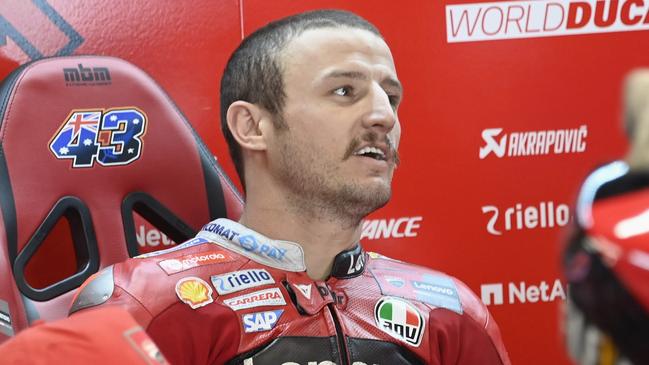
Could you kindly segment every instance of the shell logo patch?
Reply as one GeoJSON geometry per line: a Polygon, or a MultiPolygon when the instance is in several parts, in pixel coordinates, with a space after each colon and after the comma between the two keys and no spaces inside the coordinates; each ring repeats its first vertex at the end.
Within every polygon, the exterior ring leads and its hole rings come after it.
{"type": "Polygon", "coordinates": [[[189,305],[193,309],[197,309],[213,302],[212,293],[212,288],[202,279],[195,277],[186,277],[179,280],[175,286],[175,290],[177,295],[181,301],[189,305]]]}
{"type": "Polygon", "coordinates": [[[417,348],[420,344],[425,330],[425,323],[422,316],[415,306],[409,302],[399,298],[393,297],[382,297],[376,304],[374,312],[377,327],[394,338],[402,341],[417,348]]]}

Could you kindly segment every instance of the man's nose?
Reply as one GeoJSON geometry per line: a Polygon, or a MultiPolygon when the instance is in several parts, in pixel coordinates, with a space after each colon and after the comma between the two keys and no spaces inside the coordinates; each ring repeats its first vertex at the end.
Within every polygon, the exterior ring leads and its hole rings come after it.
{"type": "Polygon", "coordinates": [[[372,89],[372,90],[368,96],[368,109],[363,121],[364,127],[372,129],[379,129],[385,133],[389,132],[394,127],[396,120],[396,113],[385,90],[380,85],[375,84],[372,89]]]}

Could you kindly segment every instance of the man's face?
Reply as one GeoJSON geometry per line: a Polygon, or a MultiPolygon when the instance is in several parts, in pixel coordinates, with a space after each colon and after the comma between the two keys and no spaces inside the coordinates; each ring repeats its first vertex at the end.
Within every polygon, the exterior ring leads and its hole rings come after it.
{"type": "Polygon", "coordinates": [[[390,50],[381,38],[365,30],[346,28],[326,28],[309,30],[290,42],[279,59],[283,66],[286,101],[282,116],[289,129],[275,129],[269,145],[269,160],[272,170],[291,191],[297,206],[307,204],[309,209],[320,209],[344,218],[359,219],[387,203],[391,193],[391,180],[398,158],[396,152],[400,135],[397,109],[402,93],[390,50]]]}

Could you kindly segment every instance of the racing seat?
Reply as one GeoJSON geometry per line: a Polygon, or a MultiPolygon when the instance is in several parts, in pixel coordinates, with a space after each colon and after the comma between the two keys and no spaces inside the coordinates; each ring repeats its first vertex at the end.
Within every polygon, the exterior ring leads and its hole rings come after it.
{"type": "Polygon", "coordinates": [[[179,243],[193,236],[204,223],[219,217],[238,219],[242,209],[242,199],[209,151],[170,99],[152,79],[136,66],[117,58],[93,56],[73,56],[42,59],[23,65],[8,76],[0,87],[0,204],[2,220],[0,226],[0,342],[13,332],[17,332],[36,319],[52,320],[66,316],[75,290],[90,276],[101,268],[145,252],[141,241],[145,238],[164,238],[179,243]],[[151,229],[144,234],[143,225],[151,229]]]}

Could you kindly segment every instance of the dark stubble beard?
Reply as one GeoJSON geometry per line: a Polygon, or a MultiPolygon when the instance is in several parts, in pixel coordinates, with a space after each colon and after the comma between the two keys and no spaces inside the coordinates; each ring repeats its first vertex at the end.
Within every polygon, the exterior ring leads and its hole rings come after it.
{"type": "Polygon", "coordinates": [[[289,209],[293,209],[296,213],[306,221],[316,220],[321,221],[336,222],[340,224],[342,228],[350,228],[358,226],[364,217],[387,204],[391,196],[390,180],[384,185],[363,186],[352,181],[345,181],[341,176],[338,168],[343,161],[327,161],[317,158],[317,151],[308,148],[308,141],[294,141],[295,136],[288,130],[281,131],[283,142],[280,148],[280,162],[278,176],[289,192],[289,209]]]}

